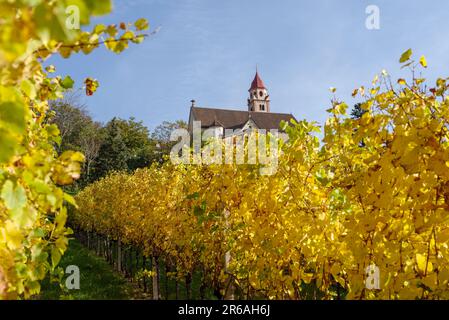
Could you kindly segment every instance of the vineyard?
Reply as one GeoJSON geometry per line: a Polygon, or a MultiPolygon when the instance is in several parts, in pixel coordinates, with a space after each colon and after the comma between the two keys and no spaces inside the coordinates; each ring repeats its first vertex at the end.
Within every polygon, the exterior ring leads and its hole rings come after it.
{"type": "Polygon", "coordinates": [[[60,130],[52,121],[55,115],[49,102],[61,100],[69,90],[81,89],[90,97],[100,86],[94,78],[86,78],[77,89],[72,77],[56,75],[56,67],[47,62],[54,56],[66,58],[78,53],[89,54],[103,45],[111,52],[120,53],[133,44],[141,43],[149,26],[145,18],[129,23],[90,26],[90,18],[111,13],[112,1],[68,0],[0,0],[0,299],[30,299],[40,295],[43,280],[56,280],[62,287],[64,271],[59,265],[72,236],[104,258],[157,299],[449,299],[449,78],[438,78],[434,84],[418,75],[428,66],[424,56],[415,61],[409,49],[400,57],[401,66],[411,71],[410,79],[394,80],[384,71],[373,79],[371,88],[359,87],[352,94],[361,103],[357,116],[347,114],[348,105],[336,99],[336,89],[331,88],[333,96],[326,123],[320,125],[305,120],[279,124],[289,140],[278,140],[279,155],[271,175],[261,174],[262,164],[179,164],[168,160],[131,172],[113,172],[89,185],[75,196],[68,194],[67,187],[79,179],[85,158],[82,153],[73,151],[58,152],[62,137],[60,130]],[[68,17],[67,8],[74,4],[79,14],[68,17]],[[378,284],[366,270],[378,270],[378,284]],[[83,28],[74,26],[75,17],[83,28]]]}
{"type": "MultiPolygon", "coordinates": [[[[160,298],[159,283],[161,270],[165,269],[165,276],[189,289],[192,277],[200,273],[202,293],[207,287],[218,298],[255,299],[449,299],[449,169],[448,134],[449,104],[447,79],[438,79],[435,86],[427,89],[424,79],[412,77],[410,81],[399,79],[395,85],[386,71],[375,78],[371,89],[357,88],[352,95],[364,98],[361,117],[353,118],[346,115],[347,105],[334,99],[324,129],[322,142],[316,135],[320,128],[315,124],[304,121],[281,124],[290,138],[286,143],[280,142],[281,153],[277,170],[273,175],[259,175],[259,165],[176,165],[170,161],[131,173],[115,173],[89,186],[76,197],[78,208],[70,213],[70,222],[76,231],[105,255],[114,255],[117,268],[128,270],[129,252],[138,253],[151,262],[142,266],[131,264],[146,278],[151,278],[153,298],[160,298]],[[374,265],[379,268],[380,288],[373,290],[366,289],[366,268],[374,265]]],[[[413,70],[427,66],[424,56],[415,64],[409,50],[403,54],[400,61],[413,70]]]]}

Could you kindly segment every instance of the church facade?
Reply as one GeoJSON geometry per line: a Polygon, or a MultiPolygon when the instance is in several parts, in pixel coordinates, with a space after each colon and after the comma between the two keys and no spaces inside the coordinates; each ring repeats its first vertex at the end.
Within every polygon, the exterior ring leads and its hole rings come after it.
{"type": "Polygon", "coordinates": [[[245,132],[256,129],[257,130],[280,130],[280,122],[284,121],[288,122],[292,119],[296,120],[292,114],[278,113],[271,112],[270,99],[267,88],[265,86],[257,71],[249,90],[249,97],[247,103],[247,111],[239,110],[197,107],[192,99],[192,105],[190,109],[189,120],[188,124],[189,132],[193,133],[193,126],[195,121],[201,122],[201,129],[211,129],[215,130],[216,136],[227,137],[227,132],[232,132],[232,135],[244,134],[245,132]]]}

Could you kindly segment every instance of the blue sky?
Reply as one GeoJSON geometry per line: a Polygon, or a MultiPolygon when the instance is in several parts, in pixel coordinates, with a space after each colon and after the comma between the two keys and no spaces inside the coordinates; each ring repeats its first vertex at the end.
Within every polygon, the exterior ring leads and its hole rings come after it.
{"type": "Polygon", "coordinates": [[[406,71],[399,69],[398,58],[404,50],[412,48],[416,57],[425,54],[430,65],[423,76],[433,81],[437,76],[449,76],[449,18],[449,2],[445,0],[422,1],[392,0],[285,0],[279,1],[255,0],[115,0],[113,13],[106,17],[93,19],[94,23],[132,22],[143,16],[148,19],[153,30],[160,26],[159,32],[140,45],[133,45],[119,56],[102,48],[87,56],[80,54],[65,60],[56,57],[50,60],[61,75],[70,74],[80,87],[84,78],[90,76],[100,80],[100,88],[94,96],[82,98],[93,117],[99,121],[105,122],[115,116],[125,118],[134,117],[152,129],[164,120],[188,119],[190,99],[196,99],[198,106],[246,110],[247,91],[254,76],[256,66],[270,93],[272,112],[292,113],[299,119],[305,118],[324,123],[331,96],[329,86],[337,87],[337,96],[352,105],[358,101],[350,96],[353,89],[361,85],[368,86],[375,75],[385,68],[394,78],[407,76],[406,71]],[[365,8],[369,5],[377,5],[380,10],[380,30],[368,30],[365,26],[366,15],[365,8]]]}

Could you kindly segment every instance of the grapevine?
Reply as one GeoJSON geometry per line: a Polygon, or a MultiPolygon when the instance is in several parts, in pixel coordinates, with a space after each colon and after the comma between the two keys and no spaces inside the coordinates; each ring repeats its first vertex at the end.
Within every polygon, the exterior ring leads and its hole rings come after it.
{"type": "MultiPolygon", "coordinates": [[[[58,155],[55,146],[61,142],[59,129],[49,121],[51,117],[48,101],[62,98],[65,91],[73,88],[74,82],[69,76],[54,76],[55,67],[51,65],[44,68],[43,63],[55,53],[67,58],[73,53],[82,52],[86,55],[99,46],[103,37],[107,37],[106,47],[111,51],[119,53],[127,47],[129,42],[140,43],[143,39],[142,31],[149,27],[145,20],[140,19],[133,25],[127,25],[119,32],[117,25],[97,25],[91,32],[68,28],[66,24],[66,8],[75,2],[70,0],[44,1],[28,1],[0,0],[0,229],[0,299],[29,298],[40,293],[40,282],[50,274],[59,279],[62,271],[58,264],[68,245],[68,238],[73,232],[66,226],[67,214],[66,203],[75,204],[74,199],[61,188],[77,179],[85,157],[77,152],[68,151],[58,155]]],[[[82,25],[88,25],[90,17],[108,13],[111,9],[111,1],[83,1],[74,3],[81,7],[80,17],[82,25]]],[[[91,80],[86,86],[86,91],[91,95],[99,83],[91,80]]]]}
{"type": "MultiPolygon", "coordinates": [[[[80,207],[71,214],[72,223],[82,229],[110,236],[123,242],[144,249],[145,255],[161,257],[176,266],[176,275],[180,280],[200,267],[210,285],[217,286],[224,297],[231,286],[240,298],[299,299],[307,297],[306,288],[311,285],[318,290],[320,298],[335,299],[341,291],[350,299],[447,299],[449,275],[449,206],[449,169],[448,134],[449,104],[447,79],[438,79],[435,86],[427,89],[424,79],[413,77],[409,82],[400,78],[394,86],[390,77],[384,72],[375,78],[371,89],[357,88],[353,94],[362,98],[363,115],[356,119],[346,116],[346,103],[333,100],[321,142],[316,133],[321,127],[305,121],[281,124],[290,138],[282,147],[277,171],[272,175],[259,175],[258,165],[178,165],[168,162],[128,174],[115,173],[88,187],[76,197],[80,207]],[[371,265],[378,266],[380,275],[380,288],[371,290],[366,287],[366,268],[371,265]],[[225,262],[227,252],[231,258],[225,262]]],[[[400,60],[410,66],[411,53],[400,60]]],[[[425,59],[421,58],[420,65],[426,67],[425,59]]]]}

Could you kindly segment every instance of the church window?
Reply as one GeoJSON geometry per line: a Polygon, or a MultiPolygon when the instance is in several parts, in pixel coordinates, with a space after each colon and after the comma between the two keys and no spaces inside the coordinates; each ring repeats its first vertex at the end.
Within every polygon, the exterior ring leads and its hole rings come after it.
{"type": "Polygon", "coordinates": [[[260,106],[260,110],[263,111],[265,110],[265,107],[262,103],[260,106]]]}

